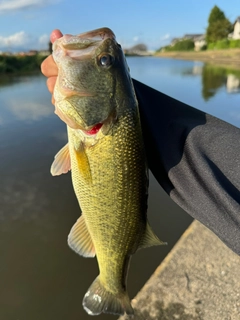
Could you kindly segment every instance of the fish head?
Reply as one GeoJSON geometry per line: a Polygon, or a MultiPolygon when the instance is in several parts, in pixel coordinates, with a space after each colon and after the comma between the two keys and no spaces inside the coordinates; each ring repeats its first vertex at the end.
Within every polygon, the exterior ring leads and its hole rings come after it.
{"type": "Polygon", "coordinates": [[[132,92],[128,85],[131,81],[126,60],[120,45],[117,42],[114,34],[109,28],[102,28],[74,36],[70,35],[66,35],[54,42],[53,47],[53,57],[59,69],[58,78],[55,87],[54,94],[56,110],[57,115],[70,127],[74,129],[80,129],[89,132],[94,132],[96,127],[100,129],[103,124],[116,118],[118,106],[123,98],[122,93],[124,89],[124,97],[128,96],[133,99],[132,92]]]}

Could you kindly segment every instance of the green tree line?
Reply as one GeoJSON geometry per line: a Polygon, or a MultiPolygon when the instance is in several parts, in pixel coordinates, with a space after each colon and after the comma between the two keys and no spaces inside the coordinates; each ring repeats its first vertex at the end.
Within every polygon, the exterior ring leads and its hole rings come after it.
{"type": "Polygon", "coordinates": [[[208,18],[208,26],[206,30],[206,36],[207,48],[210,49],[221,49],[236,48],[240,48],[240,40],[228,39],[228,35],[233,32],[234,28],[234,26],[226,17],[224,13],[220,8],[215,5],[212,9],[208,18]]]}
{"type": "MultiPolygon", "coordinates": [[[[226,17],[224,12],[220,8],[215,5],[210,12],[208,19],[208,25],[206,29],[206,41],[207,45],[202,48],[202,50],[211,49],[221,49],[236,48],[240,48],[240,40],[228,39],[228,35],[233,32],[234,26],[226,17]]],[[[189,39],[185,40],[183,39],[172,45],[167,46],[158,50],[159,52],[163,49],[166,51],[189,51],[194,50],[194,44],[193,40],[189,39]]]]}
{"type": "Polygon", "coordinates": [[[24,73],[28,73],[35,72],[39,70],[40,70],[40,66],[42,62],[46,57],[41,55],[35,54],[37,55],[27,56],[12,56],[0,55],[0,74],[5,74],[24,73]]]}
{"type": "Polygon", "coordinates": [[[187,40],[182,40],[177,42],[173,45],[171,47],[171,45],[164,47],[164,50],[167,51],[193,51],[194,49],[194,44],[193,40],[189,39],[185,39],[187,40]]]}

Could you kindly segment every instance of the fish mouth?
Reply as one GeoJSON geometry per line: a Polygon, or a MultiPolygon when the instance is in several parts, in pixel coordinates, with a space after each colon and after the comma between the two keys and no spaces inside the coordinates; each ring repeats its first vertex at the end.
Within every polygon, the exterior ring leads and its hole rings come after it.
{"type": "Polygon", "coordinates": [[[111,29],[104,27],[106,28],[101,28],[91,31],[83,33],[80,34],[75,36],[69,35],[65,35],[61,38],[62,40],[62,45],[65,49],[70,50],[76,50],[83,49],[96,44],[96,42],[101,42],[109,38],[113,40],[117,39],[116,38],[115,35],[112,31],[111,29]]]}

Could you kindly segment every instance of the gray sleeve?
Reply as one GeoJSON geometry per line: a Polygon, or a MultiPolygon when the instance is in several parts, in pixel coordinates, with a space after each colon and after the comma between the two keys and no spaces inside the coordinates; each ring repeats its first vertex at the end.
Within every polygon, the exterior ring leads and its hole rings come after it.
{"type": "Polygon", "coordinates": [[[233,126],[223,121],[184,104],[134,80],[135,88],[140,107],[140,112],[149,166],[154,175],[163,188],[176,203],[188,213],[210,229],[228,246],[235,252],[240,255],[240,129],[233,126]]]}

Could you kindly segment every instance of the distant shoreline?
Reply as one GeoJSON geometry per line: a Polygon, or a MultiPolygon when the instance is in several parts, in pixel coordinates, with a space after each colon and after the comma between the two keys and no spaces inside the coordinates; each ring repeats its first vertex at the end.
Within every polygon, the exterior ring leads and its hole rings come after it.
{"type": "Polygon", "coordinates": [[[163,52],[159,52],[155,54],[156,57],[169,58],[184,60],[190,60],[207,62],[219,64],[227,64],[236,65],[240,64],[240,53],[240,49],[226,49],[224,50],[216,50],[196,51],[198,52],[193,51],[163,52]]]}
{"type": "Polygon", "coordinates": [[[10,55],[0,55],[0,75],[21,75],[34,73],[40,71],[41,64],[46,57],[47,56],[36,54],[32,55],[26,55],[22,56],[10,55]]]}

